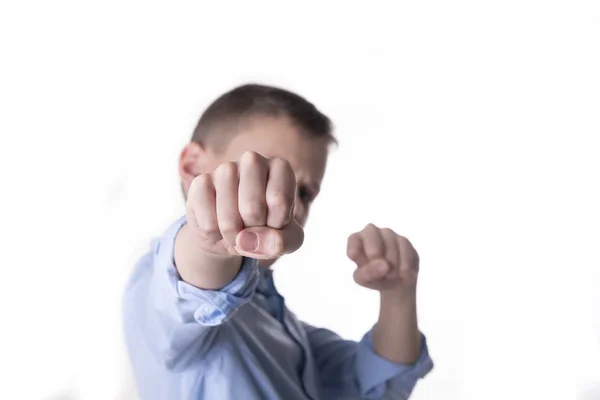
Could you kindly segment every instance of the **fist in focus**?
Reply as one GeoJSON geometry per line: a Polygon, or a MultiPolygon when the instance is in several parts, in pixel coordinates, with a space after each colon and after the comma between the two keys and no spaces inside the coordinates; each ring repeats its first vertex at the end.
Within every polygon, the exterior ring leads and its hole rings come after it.
{"type": "Polygon", "coordinates": [[[419,256],[410,242],[404,237],[387,228],[379,228],[372,224],[368,224],[362,231],[353,234],[348,238],[347,253],[348,257],[356,263],[357,268],[354,273],[354,278],[357,283],[365,287],[398,296],[415,293],[417,279],[419,267],[419,256]]]}
{"type": "Polygon", "coordinates": [[[246,256],[258,259],[273,259],[295,251],[302,246],[304,238],[303,229],[293,216],[294,204],[296,193],[296,178],[293,170],[287,161],[280,159],[268,159],[254,152],[247,152],[238,161],[221,164],[211,173],[198,175],[192,182],[187,196],[187,223],[200,249],[208,253],[227,256],[246,256]]]}

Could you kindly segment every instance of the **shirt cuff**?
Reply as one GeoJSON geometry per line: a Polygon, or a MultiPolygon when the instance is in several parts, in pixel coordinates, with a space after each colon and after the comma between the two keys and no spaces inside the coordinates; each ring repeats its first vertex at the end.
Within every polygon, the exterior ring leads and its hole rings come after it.
{"type": "Polygon", "coordinates": [[[160,271],[154,271],[160,273],[167,272],[169,290],[173,295],[184,302],[178,302],[183,314],[192,315],[195,320],[202,325],[211,326],[218,325],[228,320],[239,307],[249,301],[253,295],[259,279],[258,260],[244,257],[240,270],[234,279],[227,285],[219,290],[208,290],[200,289],[183,281],[176,268],[174,260],[174,245],[177,234],[186,222],[186,218],[182,217],[175,222],[155,244],[155,265],[160,271]]]}
{"type": "Polygon", "coordinates": [[[425,336],[421,334],[421,351],[418,359],[413,365],[395,363],[385,359],[380,356],[375,352],[373,342],[371,330],[364,336],[359,345],[356,365],[357,371],[357,375],[361,391],[366,398],[382,398],[388,389],[388,388],[401,389],[401,388],[412,389],[418,380],[426,376],[433,368],[433,363],[429,355],[425,336]]]}

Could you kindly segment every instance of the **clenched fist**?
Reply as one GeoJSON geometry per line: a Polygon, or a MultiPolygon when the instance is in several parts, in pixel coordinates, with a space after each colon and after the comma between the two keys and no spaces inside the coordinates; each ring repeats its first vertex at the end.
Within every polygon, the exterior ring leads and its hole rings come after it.
{"type": "Polygon", "coordinates": [[[347,256],[356,263],[357,267],[354,273],[354,278],[357,283],[365,287],[400,296],[414,293],[419,267],[419,256],[410,242],[404,237],[387,228],[379,228],[372,224],[368,224],[362,231],[353,234],[348,238],[347,256]]]}
{"type": "Polygon", "coordinates": [[[297,250],[303,244],[304,236],[303,230],[293,216],[294,203],[296,194],[296,178],[293,170],[287,161],[280,159],[267,159],[254,152],[247,152],[238,161],[221,164],[211,173],[198,175],[192,182],[187,196],[187,223],[199,248],[208,253],[216,255],[246,256],[258,259],[272,259],[297,250]]]}

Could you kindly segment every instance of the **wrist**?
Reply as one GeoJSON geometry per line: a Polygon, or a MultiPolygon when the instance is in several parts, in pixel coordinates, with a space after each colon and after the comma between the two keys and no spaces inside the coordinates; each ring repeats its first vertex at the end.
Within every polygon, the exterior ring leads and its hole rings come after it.
{"type": "Polygon", "coordinates": [[[216,254],[208,252],[198,245],[198,241],[186,224],[181,229],[176,237],[174,252],[174,264],[182,280],[200,289],[214,290],[218,290],[225,286],[235,278],[241,268],[242,260],[242,256],[216,254]]]}
{"type": "Polygon", "coordinates": [[[378,321],[375,326],[373,332],[374,347],[377,353],[383,357],[393,362],[412,365],[418,360],[421,347],[421,338],[418,323],[416,301],[416,296],[410,293],[388,292],[381,292],[381,303],[378,321]]]}
{"type": "Polygon", "coordinates": [[[393,293],[386,293],[382,292],[380,298],[380,308],[379,319],[390,321],[390,320],[403,321],[404,324],[409,321],[416,321],[417,315],[416,295],[412,294],[407,294],[401,295],[393,293]]]}
{"type": "Polygon", "coordinates": [[[396,289],[380,291],[380,297],[382,306],[402,307],[403,308],[413,306],[413,308],[416,304],[416,287],[410,290],[408,289],[400,290],[396,289]]]}

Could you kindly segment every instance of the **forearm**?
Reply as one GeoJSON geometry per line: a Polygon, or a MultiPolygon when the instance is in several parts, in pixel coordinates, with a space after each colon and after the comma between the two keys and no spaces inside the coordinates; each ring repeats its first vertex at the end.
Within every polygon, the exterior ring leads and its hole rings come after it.
{"type": "Polygon", "coordinates": [[[232,281],[239,272],[242,262],[242,256],[227,256],[212,254],[206,252],[198,248],[197,243],[186,223],[176,236],[174,251],[174,259],[177,270],[182,280],[200,289],[217,290],[222,288],[232,281]]]}
{"type": "Polygon", "coordinates": [[[226,322],[237,309],[252,298],[259,277],[257,273],[257,261],[251,258],[244,258],[241,267],[235,267],[235,277],[228,283],[220,290],[205,290],[194,285],[202,286],[197,277],[202,275],[204,266],[219,267],[218,263],[199,257],[187,247],[185,234],[179,235],[185,225],[185,216],[174,222],[160,238],[153,244],[151,254],[141,259],[128,285],[124,301],[125,305],[125,327],[128,337],[128,344],[135,354],[140,355],[137,350],[141,342],[143,348],[151,351],[156,359],[160,360],[168,369],[177,368],[176,364],[190,359],[181,355],[193,348],[201,352],[209,349],[213,344],[212,336],[218,331],[212,328],[226,322]],[[175,258],[179,261],[181,270],[188,281],[184,281],[175,264],[175,258]],[[180,251],[175,255],[176,245],[180,251]],[[196,271],[193,266],[200,266],[196,271]]]}
{"type": "Polygon", "coordinates": [[[404,297],[395,296],[388,293],[382,293],[380,303],[380,312],[379,319],[373,330],[373,340],[375,351],[382,357],[392,362],[404,364],[414,364],[419,358],[421,347],[421,335],[418,326],[416,304],[416,294],[413,293],[404,297]]]}

